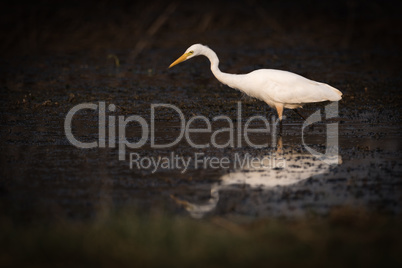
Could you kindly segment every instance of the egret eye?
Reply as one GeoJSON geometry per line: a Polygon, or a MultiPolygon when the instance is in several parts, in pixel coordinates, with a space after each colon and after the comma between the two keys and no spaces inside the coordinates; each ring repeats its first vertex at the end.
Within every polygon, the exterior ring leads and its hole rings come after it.
{"type": "Polygon", "coordinates": [[[192,51],[188,52],[188,55],[192,55],[194,52],[195,51],[192,51]]]}

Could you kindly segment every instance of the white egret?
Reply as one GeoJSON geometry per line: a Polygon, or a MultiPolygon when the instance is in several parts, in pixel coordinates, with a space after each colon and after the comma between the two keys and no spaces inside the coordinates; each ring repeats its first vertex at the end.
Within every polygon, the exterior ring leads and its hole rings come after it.
{"type": "MultiPolygon", "coordinates": [[[[203,55],[207,57],[211,64],[211,70],[215,77],[222,83],[239,90],[250,96],[266,102],[271,107],[276,109],[281,123],[282,121],[283,108],[294,109],[301,108],[304,104],[309,103],[328,101],[337,101],[341,100],[342,93],[337,89],[326,84],[311,80],[297,74],[286,71],[271,69],[261,69],[253,71],[247,74],[230,74],[221,72],[218,66],[219,60],[215,52],[208,47],[200,44],[194,44],[187,49],[185,53],[170,65],[169,68],[189,59],[199,55],[203,55]]],[[[297,110],[294,111],[304,118],[297,110]]]]}

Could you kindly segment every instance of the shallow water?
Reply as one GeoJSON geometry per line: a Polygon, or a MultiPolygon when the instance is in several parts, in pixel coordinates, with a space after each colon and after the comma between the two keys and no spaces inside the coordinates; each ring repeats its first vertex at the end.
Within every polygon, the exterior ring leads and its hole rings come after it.
{"type": "MultiPolygon", "coordinates": [[[[171,70],[153,69],[146,71],[137,66],[124,65],[118,68],[108,61],[99,61],[60,55],[49,63],[32,59],[24,63],[23,59],[9,68],[3,85],[1,102],[2,108],[1,149],[2,173],[0,196],[6,213],[17,218],[74,218],[79,219],[93,217],[102,212],[127,207],[147,211],[157,208],[173,213],[186,214],[197,218],[212,215],[257,217],[270,216],[303,216],[311,214],[325,215],[334,207],[349,206],[391,214],[401,214],[401,127],[398,88],[392,78],[384,92],[378,84],[369,89],[334,79],[334,85],[344,91],[344,99],[340,102],[338,119],[319,122],[304,130],[305,145],[321,153],[325,152],[327,124],[339,123],[339,164],[328,165],[314,158],[303,146],[301,132],[304,121],[291,111],[286,111],[282,136],[272,135],[274,111],[262,102],[244,97],[238,92],[221,85],[206,71],[194,77],[185,69],[191,65],[171,70]],[[127,148],[123,160],[119,160],[119,116],[138,115],[151,125],[151,104],[173,104],[181,110],[187,123],[192,116],[202,115],[212,122],[212,132],[228,127],[228,121],[211,121],[217,115],[226,115],[234,124],[234,144],[225,148],[210,147],[202,149],[191,147],[185,138],[170,148],[152,149],[149,136],[143,147],[136,149],[127,148]],[[85,142],[105,142],[106,148],[79,149],[69,143],[65,135],[64,120],[69,110],[79,103],[101,103],[117,105],[115,111],[106,110],[106,116],[112,116],[116,121],[116,148],[109,148],[108,134],[104,140],[98,138],[98,111],[82,110],[75,115],[72,125],[73,133],[78,140],[85,142]],[[242,133],[241,147],[237,138],[239,123],[243,130],[248,119],[257,115],[266,117],[270,125],[269,132],[249,134],[252,143],[267,144],[266,148],[255,148],[247,144],[242,133]],[[150,161],[159,157],[190,159],[189,165],[180,164],[154,167],[150,161]],[[264,168],[235,165],[236,160],[247,156],[265,160],[270,163],[264,168]],[[221,167],[217,164],[195,165],[196,154],[203,158],[226,159],[230,163],[221,167]],[[130,167],[130,152],[144,161],[147,168],[130,167]],[[283,162],[271,160],[280,156],[283,162]],[[242,119],[238,119],[240,105],[242,119]],[[274,163],[284,165],[277,168],[274,163]]],[[[176,111],[162,108],[155,112],[155,143],[162,144],[173,142],[180,134],[180,120],[176,111]]],[[[128,142],[139,142],[142,129],[138,123],[130,123],[125,130],[128,142]]],[[[191,133],[191,141],[197,144],[211,144],[211,133],[191,133]]],[[[305,106],[304,113],[309,115],[325,107],[326,103],[305,106]]],[[[215,136],[218,144],[225,144],[231,136],[226,132],[215,136]]],[[[207,69],[206,62],[196,61],[191,68],[207,69]]],[[[193,121],[192,128],[205,128],[205,122],[193,121]]],[[[262,121],[254,121],[252,128],[264,128],[262,121]]]]}
{"type": "MultiPolygon", "coordinates": [[[[300,1],[263,2],[255,1],[206,4],[177,1],[177,5],[136,1],[131,4],[79,4],[42,5],[38,8],[28,5],[5,5],[1,31],[3,38],[0,60],[0,151],[0,210],[7,216],[17,219],[85,219],[123,208],[143,211],[162,210],[168,213],[204,217],[213,215],[252,217],[327,215],[335,207],[350,206],[386,214],[401,215],[402,158],[400,50],[399,14],[393,3],[334,1],[307,3],[300,1]],[[244,73],[261,68],[285,69],[331,85],[344,92],[335,118],[323,120],[303,129],[303,120],[291,111],[286,110],[282,136],[274,132],[272,120],[277,114],[264,103],[250,98],[221,84],[211,75],[207,59],[199,57],[170,69],[166,68],[193,43],[203,43],[215,50],[221,61],[220,68],[228,73],[244,73]],[[152,148],[150,133],[144,145],[137,149],[127,148],[124,153],[120,147],[126,140],[121,138],[124,120],[133,115],[141,117],[148,126],[155,122],[155,143],[162,144],[173,142],[180,135],[181,123],[176,110],[158,108],[153,122],[151,114],[152,104],[169,104],[179,108],[187,124],[192,116],[204,116],[211,124],[211,133],[191,132],[191,141],[197,144],[211,144],[206,148],[194,148],[184,137],[174,146],[167,148],[152,148]],[[76,105],[86,103],[98,106],[105,102],[106,135],[99,136],[99,113],[90,109],[79,111],[72,119],[72,135],[82,142],[97,142],[106,148],[81,149],[72,145],[67,138],[64,127],[67,114],[76,105]],[[337,124],[339,162],[329,165],[313,157],[306,148],[326,153],[327,129],[332,124],[337,124]],[[267,118],[269,131],[249,134],[252,143],[267,144],[263,149],[248,145],[243,132],[238,133],[254,115],[267,118]],[[268,167],[241,165],[237,163],[247,157],[268,160],[268,167]],[[223,149],[211,146],[213,136],[220,145],[227,143],[232,133],[224,131],[212,136],[215,132],[229,127],[233,130],[233,142],[223,149]],[[109,140],[109,119],[116,120],[115,139],[109,140]],[[130,155],[148,168],[130,167],[130,155]],[[206,167],[194,161],[197,156],[207,159],[206,167]],[[162,159],[166,166],[151,163],[162,159]],[[223,114],[228,119],[212,121],[223,114]],[[165,16],[164,9],[173,12],[165,16]],[[186,166],[182,159],[190,160],[186,166]]],[[[141,140],[141,124],[132,122],[124,129],[127,142],[135,143],[141,140]]],[[[304,115],[311,115],[320,109],[322,116],[328,103],[306,105],[303,110],[304,115]]],[[[263,122],[256,120],[250,124],[250,128],[263,128],[263,122]]],[[[195,120],[190,127],[205,128],[205,122],[195,120]]]]}

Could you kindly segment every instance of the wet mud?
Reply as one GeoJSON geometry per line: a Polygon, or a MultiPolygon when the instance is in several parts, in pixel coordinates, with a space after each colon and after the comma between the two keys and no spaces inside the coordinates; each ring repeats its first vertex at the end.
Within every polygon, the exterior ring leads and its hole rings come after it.
{"type": "MultiPolygon", "coordinates": [[[[313,214],[325,216],[334,208],[345,206],[390,215],[401,215],[402,161],[400,43],[396,38],[398,31],[386,27],[399,19],[391,13],[388,18],[381,13],[373,13],[373,7],[359,2],[355,8],[340,3],[337,10],[323,5],[310,13],[296,15],[298,9],[275,4],[259,11],[266,12],[253,20],[255,13],[243,10],[237,2],[220,17],[212,6],[204,7],[205,13],[196,15],[203,23],[198,24],[180,3],[173,11],[177,19],[163,22],[161,28],[147,38],[145,48],[138,50],[139,34],[125,42],[117,38],[98,43],[92,51],[90,43],[84,42],[80,48],[71,41],[62,46],[59,42],[45,43],[43,51],[38,46],[26,48],[14,40],[17,48],[8,47],[10,53],[2,56],[0,61],[1,113],[0,146],[1,152],[0,207],[5,215],[21,220],[66,218],[71,219],[93,218],[101,213],[127,207],[142,211],[163,210],[173,214],[188,215],[198,218],[212,216],[257,218],[262,217],[301,217],[313,214]],[[250,117],[258,115],[265,116],[270,124],[275,111],[262,102],[245,96],[239,92],[220,84],[211,73],[206,58],[197,58],[167,70],[168,65],[184,52],[189,45],[199,42],[209,45],[220,56],[222,70],[231,73],[243,73],[260,68],[285,69],[334,86],[344,93],[338,107],[339,113],[335,119],[325,119],[303,130],[303,119],[286,109],[282,135],[272,135],[272,125],[269,133],[252,133],[249,138],[256,143],[268,143],[265,148],[253,148],[241,137],[241,147],[237,142],[237,125],[243,126],[250,117]],[[76,105],[83,103],[115,104],[115,111],[106,110],[106,115],[116,118],[138,115],[151,125],[151,104],[170,104],[178,107],[188,122],[192,116],[202,115],[211,121],[213,131],[228,127],[225,121],[212,121],[215,116],[226,115],[235,125],[235,145],[224,148],[209,147],[202,150],[192,147],[185,138],[171,148],[151,148],[150,139],[139,149],[126,148],[125,160],[119,160],[118,132],[115,147],[83,149],[73,146],[66,137],[64,126],[67,113],[76,105]],[[228,158],[229,164],[223,168],[202,167],[193,161],[187,166],[137,168],[129,165],[130,152],[142,158],[174,157],[193,158],[196,153],[203,157],[228,158]],[[306,146],[321,153],[325,153],[328,124],[339,124],[339,162],[330,166],[315,158],[306,150],[306,146]],[[235,166],[236,159],[247,155],[268,161],[267,167],[235,166]],[[236,22],[236,14],[245,15],[244,23],[236,22]],[[238,118],[240,100],[242,119],[238,118]],[[292,14],[292,22],[284,18],[292,14]],[[307,16],[311,19],[299,25],[307,16]],[[191,31],[192,25],[198,25],[195,31],[191,31]],[[136,47],[139,55],[132,55],[136,47]]],[[[155,142],[166,145],[180,135],[180,121],[176,111],[160,107],[155,116],[155,142]]],[[[82,142],[99,141],[99,115],[97,111],[86,110],[76,113],[72,126],[75,137],[82,142]]],[[[126,127],[126,137],[131,142],[137,142],[141,136],[141,125],[134,123],[126,127]]],[[[195,133],[190,136],[195,144],[211,143],[211,133],[195,133]]],[[[323,115],[326,103],[305,105],[303,112],[309,116],[319,109],[323,115]]],[[[223,144],[229,139],[227,132],[216,136],[218,143],[223,144]]],[[[203,121],[194,121],[193,128],[205,128],[203,121]]],[[[262,122],[256,121],[253,127],[263,127],[262,122]]],[[[153,12],[157,16],[165,8],[153,12]]],[[[117,32],[121,37],[126,32],[117,32]]]]}

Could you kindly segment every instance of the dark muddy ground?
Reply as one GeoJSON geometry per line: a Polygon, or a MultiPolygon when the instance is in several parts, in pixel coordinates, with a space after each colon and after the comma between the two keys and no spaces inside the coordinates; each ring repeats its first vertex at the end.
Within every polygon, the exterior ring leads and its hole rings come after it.
{"type": "MultiPolygon", "coordinates": [[[[335,208],[346,207],[399,218],[401,214],[402,167],[401,112],[401,20],[394,2],[366,1],[323,3],[318,1],[261,3],[255,1],[189,5],[184,2],[169,4],[160,2],[113,5],[107,2],[100,4],[61,4],[62,8],[50,5],[46,1],[39,5],[6,5],[7,13],[2,19],[2,55],[0,59],[1,115],[1,152],[0,207],[2,216],[20,222],[68,219],[91,219],[122,208],[148,212],[157,209],[169,213],[195,217],[218,216],[230,219],[239,218],[254,219],[279,216],[294,217],[314,215],[326,216],[335,208]],[[345,96],[339,103],[339,120],[323,121],[305,130],[305,144],[322,153],[325,149],[327,123],[339,122],[339,164],[330,166],[312,157],[302,144],[301,132],[303,120],[290,111],[286,111],[280,150],[270,134],[252,134],[253,142],[269,142],[269,147],[258,149],[245,145],[239,147],[195,149],[184,139],[172,148],[152,149],[149,141],[139,149],[127,149],[126,157],[135,152],[142,157],[168,157],[172,154],[191,158],[197,153],[203,153],[205,157],[227,157],[233,162],[238,155],[287,159],[285,168],[265,169],[244,167],[212,168],[196,168],[193,162],[183,173],[183,168],[163,169],[130,169],[128,160],[118,161],[118,148],[79,149],[71,145],[65,136],[64,121],[69,110],[77,104],[103,102],[116,105],[116,111],[106,114],[117,116],[140,115],[150,124],[151,104],[164,103],[176,105],[188,120],[195,115],[202,115],[211,120],[217,115],[228,115],[237,127],[238,100],[242,103],[242,126],[252,115],[263,115],[271,119],[276,113],[263,102],[245,97],[240,93],[219,83],[211,74],[207,60],[199,57],[168,70],[167,66],[185,51],[192,43],[205,43],[216,51],[221,61],[221,70],[231,73],[244,73],[261,67],[288,70],[331,85],[341,90],[345,96]]],[[[167,143],[179,135],[179,122],[176,112],[160,109],[155,118],[156,142],[167,143]]],[[[98,114],[87,110],[77,114],[73,122],[73,132],[80,141],[92,141],[98,139],[98,114]]],[[[126,128],[131,142],[140,138],[140,125],[133,124],[126,128]]],[[[195,143],[208,143],[212,135],[196,133],[192,137],[195,143]]],[[[326,103],[307,105],[303,112],[310,114],[325,107],[326,103]]],[[[215,121],[213,131],[228,126],[215,121]]],[[[222,135],[219,140],[224,143],[228,136],[222,135]]],[[[204,128],[201,122],[193,125],[204,128]]]]}

